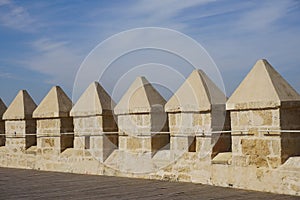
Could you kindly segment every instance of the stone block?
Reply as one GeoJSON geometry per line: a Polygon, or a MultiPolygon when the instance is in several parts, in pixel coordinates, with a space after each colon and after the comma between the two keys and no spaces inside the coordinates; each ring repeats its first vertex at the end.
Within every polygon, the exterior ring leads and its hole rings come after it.
{"type": "Polygon", "coordinates": [[[53,119],[41,119],[37,120],[37,134],[40,135],[60,135],[61,131],[60,130],[61,124],[61,120],[59,118],[55,118],[53,119]]]}
{"type": "Polygon", "coordinates": [[[212,153],[212,149],[213,145],[211,143],[211,138],[209,137],[196,137],[196,151],[198,154],[200,159],[204,160],[208,160],[210,161],[212,153]]]}
{"type": "Polygon", "coordinates": [[[146,79],[145,77],[138,77],[132,84],[116,106],[114,111],[118,116],[118,124],[120,139],[119,137],[120,150],[139,152],[150,152],[155,149],[160,149],[169,140],[164,136],[151,136],[154,134],[161,132],[165,132],[169,131],[168,124],[168,117],[163,108],[166,102],[164,99],[146,79]]]}
{"type": "Polygon", "coordinates": [[[253,110],[252,113],[253,124],[251,125],[256,126],[272,126],[273,124],[273,114],[275,114],[271,111],[273,110],[253,110]]]}
{"type": "Polygon", "coordinates": [[[267,161],[269,169],[270,168],[276,168],[282,164],[281,157],[279,156],[267,156],[267,161]]]}
{"type": "Polygon", "coordinates": [[[249,155],[245,155],[232,153],[232,165],[235,166],[244,167],[248,167],[249,165],[249,157],[250,157],[249,155]]]}
{"type": "Polygon", "coordinates": [[[50,137],[38,137],[37,140],[37,146],[38,152],[42,153],[43,154],[51,154],[53,152],[54,155],[61,153],[60,146],[60,136],[52,137],[48,136],[50,137]]]}
{"type": "Polygon", "coordinates": [[[247,111],[241,111],[237,113],[238,115],[238,121],[239,119],[238,123],[240,127],[247,127],[252,125],[252,122],[251,113],[247,111]]]}
{"type": "Polygon", "coordinates": [[[170,139],[170,147],[171,151],[185,152],[188,151],[189,144],[188,137],[180,137],[172,136],[170,139]]]}
{"type": "Polygon", "coordinates": [[[176,122],[176,114],[174,113],[168,113],[169,122],[170,130],[174,127],[176,127],[177,123],[176,122]]]}
{"type": "Polygon", "coordinates": [[[110,155],[114,150],[118,149],[118,134],[104,134],[101,136],[92,136],[90,139],[90,146],[89,151],[93,157],[102,162],[104,162],[110,155]]]}
{"type": "Polygon", "coordinates": [[[24,136],[26,133],[26,121],[24,120],[9,120],[5,121],[5,131],[7,136],[15,136],[13,135],[24,136]]]}
{"type": "Polygon", "coordinates": [[[230,114],[231,127],[233,128],[234,127],[238,127],[239,126],[239,122],[238,113],[237,111],[231,111],[230,114]]]}
{"type": "Polygon", "coordinates": [[[129,135],[136,136],[141,133],[150,134],[151,132],[151,119],[149,118],[148,120],[150,121],[146,122],[147,118],[146,116],[150,114],[139,114],[137,115],[119,115],[118,118],[118,122],[119,132],[124,132],[129,135]],[[143,125],[145,124],[150,124],[150,125],[143,125]]]}
{"type": "MultiPolygon", "coordinates": [[[[107,131],[112,132],[116,132],[117,130],[116,124],[112,115],[107,115],[101,116],[93,116],[75,117],[74,120],[74,131],[75,135],[74,146],[77,149],[89,149],[94,147],[90,147],[92,142],[92,141],[94,137],[96,141],[98,136],[102,137],[103,133],[103,132],[107,131]],[[92,136],[95,135],[95,137],[92,136]]],[[[103,144],[102,146],[98,148],[103,148],[103,144]]],[[[96,144],[95,141],[94,144],[96,144]]]]}
{"type": "Polygon", "coordinates": [[[170,149],[172,153],[173,153],[175,157],[180,156],[185,152],[196,152],[196,137],[194,136],[185,136],[187,137],[179,136],[172,136],[170,139],[170,149]]]}
{"type": "Polygon", "coordinates": [[[83,136],[75,135],[74,138],[74,148],[77,149],[89,149],[90,147],[90,136],[83,136]]]}
{"type": "Polygon", "coordinates": [[[38,148],[45,149],[43,148],[51,149],[51,148],[56,152],[62,152],[66,149],[69,148],[73,148],[74,135],[72,134],[73,130],[73,119],[69,117],[62,117],[64,118],[38,119],[37,122],[37,135],[39,139],[38,140],[38,148]]]}
{"type": "MultiPolygon", "coordinates": [[[[231,116],[236,115],[232,113],[237,113],[238,119],[236,120],[241,120],[241,115],[246,116],[246,112],[250,116],[249,119],[251,119],[251,124],[249,121],[248,127],[244,124],[237,126],[232,127],[232,130],[239,130],[244,129],[249,131],[248,134],[255,134],[252,136],[237,136],[235,135],[232,139],[232,150],[235,155],[247,155],[249,159],[249,164],[255,165],[259,167],[277,167],[281,164],[285,162],[290,156],[300,155],[299,140],[299,136],[295,136],[298,134],[288,133],[282,133],[275,130],[282,130],[283,123],[286,129],[293,129],[297,127],[296,122],[293,122],[293,119],[290,119],[291,124],[289,127],[287,122],[283,122],[287,119],[282,117],[290,112],[293,117],[293,109],[281,108],[268,108],[266,109],[255,110],[239,111],[232,111],[231,116]],[[270,130],[265,132],[259,132],[259,130],[270,130]],[[278,162],[278,156],[281,158],[281,162],[278,162]]],[[[294,114],[294,118],[296,118],[298,114],[294,114]]],[[[232,124],[238,124],[232,121],[232,124]]]]}
{"type": "Polygon", "coordinates": [[[76,117],[72,120],[74,120],[74,133],[78,135],[87,134],[91,134],[101,132],[99,131],[103,132],[103,117],[101,116],[89,116],[87,117],[76,117]]]}
{"type": "Polygon", "coordinates": [[[119,136],[119,150],[124,151],[126,151],[127,147],[127,137],[129,136],[119,136]]]}
{"type": "Polygon", "coordinates": [[[192,114],[193,116],[193,122],[192,126],[198,126],[199,127],[203,125],[204,124],[202,118],[204,117],[199,113],[194,113],[192,114]]]}
{"type": "Polygon", "coordinates": [[[204,131],[208,132],[212,130],[212,123],[211,114],[206,112],[199,112],[197,113],[193,112],[190,112],[186,113],[168,113],[168,117],[169,115],[171,122],[170,120],[169,126],[170,134],[174,136],[183,134],[191,136],[198,132],[203,131],[204,131]]]}
{"type": "Polygon", "coordinates": [[[151,151],[151,137],[144,137],[140,138],[136,137],[128,137],[127,140],[127,150],[132,151],[151,151]]]}
{"type": "Polygon", "coordinates": [[[156,134],[152,136],[136,136],[138,137],[131,136],[120,136],[119,139],[119,149],[124,151],[141,152],[150,152],[154,153],[160,150],[165,149],[169,149],[170,138],[169,134],[156,134]]]}
{"type": "Polygon", "coordinates": [[[35,137],[36,131],[36,121],[31,119],[32,120],[9,120],[5,121],[5,129],[6,139],[4,140],[9,141],[4,145],[8,147],[8,148],[12,148],[18,151],[23,151],[23,152],[28,148],[32,146],[36,145],[36,135],[35,137]]]}
{"type": "Polygon", "coordinates": [[[10,136],[12,137],[6,138],[7,143],[6,141],[6,147],[8,151],[9,152],[13,154],[19,154],[25,152],[26,148],[26,141],[25,137],[14,137],[10,136]]]}
{"type": "Polygon", "coordinates": [[[269,167],[268,161],[272,162],[272,167],[277,167],[281,163],[277,161],[279,160],[273,161],[275,160],[270,158],[276,158],[276,159],[281,157],[281,150],[280,152],[281,147],[280,145],[278,146],[280,139],[279,137],[273,137],[269,136],[271,137],[266,137],[262,138],[256,137],[245,139],[241,139],[242,153],[244,155],[248,155],[249,157],[249,164],[255,165],[258,167],[269,167]],[[267,160],[269,156],[270,160],[267,160]],[[276,162],[277,166],[274,165],[276,162]],[[275,154],[278,153],[280,154],[275,154]]]}

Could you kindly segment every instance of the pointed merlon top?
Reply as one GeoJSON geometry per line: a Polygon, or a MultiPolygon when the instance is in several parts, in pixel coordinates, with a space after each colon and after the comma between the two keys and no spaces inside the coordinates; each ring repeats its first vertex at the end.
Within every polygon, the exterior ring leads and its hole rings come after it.
{"type": "Polygon", "coordinates": [[[26,90],[20,90],[16,96],[3,115],[3,120],[17,120],[32,119],[32,114],[36,107],[36,104],[26,90]]]}
{"type": "Polygon", "coordinates": [[[0,122],[2,119],[2,117],[4,113],[7,109],[6,105],[4,103],[0,97],[0,122]]]}
{"type": "Polygon", "coordinates": [[[110,111],[111,114],[111,112],[115,106],[115,102],[112,100],[110,96],[98,82],[93,82],[85,91],[78,100],[72,109],[70,113],[71,116],[88,116],[101,115],[105,113],[106,111],[110,111]]]}
{"type": "Polygon", "coordinates": [[[214,83],[202,70],[194,70],[186,80],[170,99],[165,106],[165,112],[193,112],[210,111],[213,105],[225,105],[227,100],[226,96],[214,83]]]}
{"type": "Polygon", "coordinates": [[[166,102],[165,100],[153,86],[149,83],[145,77],[137,77],[135,81],[132,84],[116,106],[114,110],[115,114],[126,114],[139,113],[162,112],[163,108],[166,102]]]}
{"type": "Polygon", "coordinates": [[[33,113],[33,118],[54,118],[65,117],[69,117],[69,113],[72,107],[72,102],[62,89],[58,86],[54,86],[44,98],[36,109],[33,113]]]}
{"type": "Polygon", "coordinates": [[[265,108],[272,108],[281,106],[283,103],[296,102],[300,102],[300,96],[276,70],[269,64],[267,60],[263,59],[264,60],[258,60],[252,69],[246,77],[237,88],[229,99],[227,103],[227,109],[230,110],[256,109],[265,108]]]}

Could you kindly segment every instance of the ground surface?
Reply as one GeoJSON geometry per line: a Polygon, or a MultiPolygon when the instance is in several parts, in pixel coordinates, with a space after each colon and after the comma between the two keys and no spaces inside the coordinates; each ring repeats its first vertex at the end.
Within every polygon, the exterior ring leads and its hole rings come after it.
{"type": "Polygon", "coordinates": [[[267,199],[277,200],[282,199],[300,199],[299,197],[288,196],[241,190],[188,183],[180,183],[145,180],[102,176],[80,175],[64,173],[48,172],[29,170],[14,169],[0,168],[0,199],[55,199],[119,199],[194,199],[267,199]]]}

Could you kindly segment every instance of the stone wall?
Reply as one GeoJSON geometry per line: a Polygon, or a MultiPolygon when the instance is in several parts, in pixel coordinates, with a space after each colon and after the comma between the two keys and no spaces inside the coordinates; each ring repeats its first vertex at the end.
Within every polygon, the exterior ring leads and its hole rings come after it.
{"type": "Polygon", "coordinates": [[[1,99],[0,97],[0,147],[3,146],[5,146],[5,122],[6,121],[2,120],[3,113],[6,111],[7,107],[6,106],[1,99]]]}
{"type": "Polygon", "coordinates": [[[0,126],[5,123],[5,146],[0,146],[0,166],[41,170],[152,179],[198,183],[300,196],[300,127],[300,95],[264,60],[260,60],[228,100],[225,96],[202,71],[194,71],[183,85],[167,103],[144,77],[138,78],[116,106],[100,83],[92,83],[74,106],[59,86],[53,87],[37,108],[26,91],[21,91],[5,111],[0,126]]]}

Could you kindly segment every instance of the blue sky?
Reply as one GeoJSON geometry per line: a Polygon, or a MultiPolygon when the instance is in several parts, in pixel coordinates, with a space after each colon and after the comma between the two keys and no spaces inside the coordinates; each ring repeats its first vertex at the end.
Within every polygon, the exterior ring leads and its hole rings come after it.
{"type": "Polygon", "coordinates": [[[182,1],[178,0],[158,0],[98,1],[70,0],[34,1],[0,0],[0,96],[4,101],[8,105],[20,89],[26,89],[38,104],[53,85],[60,85],[71,98],[73,84],[76,73],[85,57],[99,43],[114,34],[130,29],[140,27],[162,27],[177,30],[193,38],[205,48],[217,65],[222,75],[227,95],[230,96],[258,59],[266,58],[285,79],[299,92],[300,84],[300,2],[289,0],[251,1],[229,0],[191,0],[182,1]]]}

